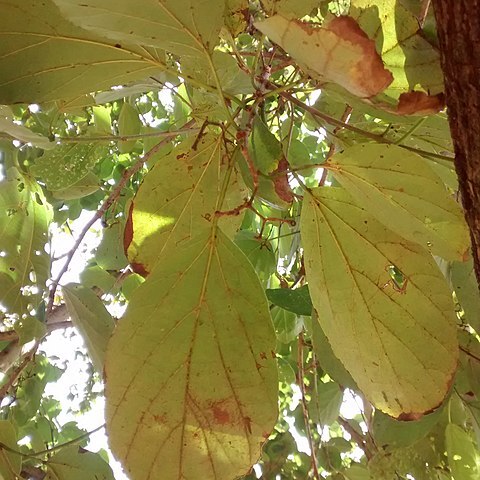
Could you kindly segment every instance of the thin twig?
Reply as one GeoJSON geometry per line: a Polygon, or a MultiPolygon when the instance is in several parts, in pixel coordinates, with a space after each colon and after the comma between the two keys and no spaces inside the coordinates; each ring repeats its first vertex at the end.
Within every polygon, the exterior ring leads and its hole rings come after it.
{"type": "Polygon", "coordinates": [[[98,427],[79,436],[73,439],[45,450],[36,452],[32,455],[36,457],[48,454],[66,447],[70,445],[75,444],[81,441],[86,438],[88,438],[93,434],[102,429],[105,428],[106,424],[103,424],[98,427]]]}
{"type": "MultiPolygon", "coordinates": [[[[345,109],[341,117],[341,121],[347,124],[350,117],[352,111],[352,107],[347,104],[345,109]]],[[[327,154],[324,163],[328,162],[335,153],[336,149],[335,143],[332,141],[330,144],[328,153],[327,154]]],[[[319,186],[323,186],[327,178],[328,173],[328,169],[323,169],[322,176],[319,182],[319,186]]],[[[344,127],[336,126],[333,131],[334,136],[344,127]]]]}
{"type": "Polygon", "coordinates": [[[304,418],[307,437],[311,453],[311,460],[314,478],[317,480],[322,480],[318,470],[315,444],[312,435],[306,397],[304,378],[304,357],[303,353],[304,341],[303,332],[300,332],[298,340],[298,375],[297,382],[301,391],[301,400],[304,418]]]}
{"type": "Polygon", "coordinates": [[[364,453],[368,461],[372,458],[372,454],[367,447],[367,444],[364,436],[357,431],[347,420],[340,416],[337,419],[339,423],[351,437],[352,439],[359,447],[364,453]]]}
{"type": "MultiPolygon", "coordinates": [[[[298,106],[304,110],[332,125],[347,129],[362,136],[373,140],[379,143],[393,145],[396,143],[382,136],[359,128],[336,119],[306,104],[289,93],[285,92],[279,92],[279,95],[298,106]]],[[[430,157],[436,159],[446,160],[450,162],[454,161],[453,155],[452,157],[427,151],[406,145],[398,145],[399,147],[426,157],[430,157]]],[[[275,84],[271,84],[272,88],[276,88],[275,84]]]]}
{"type": "Polygon", "coordinates": [[[122,135],[87,136],[65,137],[60,136],[56,137],[56,141],[60,141],[62,143],[76,143],[85,142],[108,141],[124,141],[147,138],[153,137],[169,139],[178,135],[185,134],[190,134],[198,132],[199,128],[190,128],[184,127],[174,131],[169,131],[161,132],[163,131],[142,133],[138,134],[122,135]]]}
{"type": "Polygon", "coordinates": [[[468,356],[477,361],[480,362],[480,357],[479,357],[471,352],[467,349],[461,346],[458,348],[468,356]]]}
{"type": "MultiPolygon", "coordinates": [[[[164,145],[174,137],[178,135],[178,130],[158,143],[153,147],[142,157],[137,160],[134,165],[124,172],[119,182],[91,219],[86,224],[80,233],[72,248],[69,252],[66,260],[62,268],[52,283],[50,288],[48,304],[46,310],[47,316],[51,313],[53,308],[56,290],[63,276],[68,270],[70,264],[75,254],[87,233],[94,224],[103,216],[113,203],[117,200],[130,178],[137,173],[148,160],[164,145]]],[[[190,120],[181,130],[183,133],[190,132],[189,128],[194,124],[194,120],[190,120]]]]}

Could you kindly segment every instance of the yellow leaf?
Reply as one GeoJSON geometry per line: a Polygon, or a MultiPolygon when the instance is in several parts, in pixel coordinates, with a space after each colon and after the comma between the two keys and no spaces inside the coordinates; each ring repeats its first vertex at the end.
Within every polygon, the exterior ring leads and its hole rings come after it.
{"type": "Polygon", "coordinates": [[[449,390],[457,366],[458,350],[456,335],[456,319],[450,289],[431,255],[421,247],[398,236],[383,226],[367,211],[356,205],[344,188],[318,188],[306,196],[302,212],[301,226],[308,283],[313,303],[318,312],[320,324],[332,347],[333,351],[374,406],[392,416],[407,420],[417,418],[440,405],[449,390]]]}
{"type": "Polygon", "coordinates": [[[262,444],[276,423],[278,384],[275,356],[275,337],[265,295],[253,268],[238,248],[217,228],[211,231],[204,231],[178,248],[163,252],[156,267],[144,283],[134,292],[126,314],[119,324],[108,347],[106,365],[107,429],[112,450],[135,480],[192,480],[201,479],[221,480],[232,479],[247,472],[260,456],[262,444]]]}
{"type": "Polygon", "coordinates": [[[333,19],[325,26],[321,28],[316,28],[308,24],[295,20],[290,20],[280,15],[275,15],[263,21],[254,23],[256,27],[273,41],[279,45],[308,72],[327,82],[332,82],[336,83],[355,95],[362,98],[369,98],[382,92],[392,81],[393,77],[389,71],[385,69],[381,58],[376,51],[374,41],[370,40],[353,19],[348,17],[337,17],[333,19]]]}

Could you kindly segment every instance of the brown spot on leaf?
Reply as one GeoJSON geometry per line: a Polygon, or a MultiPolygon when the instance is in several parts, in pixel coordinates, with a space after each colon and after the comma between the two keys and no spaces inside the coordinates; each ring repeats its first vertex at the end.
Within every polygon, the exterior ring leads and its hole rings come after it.
{"type": "Polygon", "coordinates": [[[423,414],[419,413],[410,412],[408,413],[402,413],[397,419],[397,420],[402,421],[414,421],[418,420],[423,417],[423,414]]]}
{"type": "Polygon", "coordinates": [[[443,93],[436,95],[429,95],[425,92],[414,91],[406,93],[402,93],[399,98],[399,102],[396,111],[397,114],[402,115],[426,115],[435,114],[441,111],[445,106],[445,97],[443,93]]]}
{"type": "Polygon", "coordinates": [[[227,402],[224,400],[222,401],[212,402],[211,406],[211,410],[213,415],[214,420],[217,424],[224,425],[230,423],[230,414],[226,407],[227,402]]]}
{"type": "Polygon", "coordinates": [[[167,423],[167,419],[165,415],[153,415],[153,418],[156,423],[161,424],[165,424],[167,423]]]}

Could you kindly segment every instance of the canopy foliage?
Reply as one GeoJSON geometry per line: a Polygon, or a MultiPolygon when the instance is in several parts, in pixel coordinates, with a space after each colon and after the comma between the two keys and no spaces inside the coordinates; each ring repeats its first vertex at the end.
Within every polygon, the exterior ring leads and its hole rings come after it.
{"type": "Polygon", "coordinates": [[[75,421],[60,423],[61,402],[48,392],[69,370],[45,342],[55,329],[82,335],[89,372],[88,388],[71,393],[80,400],[80,413],[88,411],[96,397],[106,396],[105,426],[110,449],[131,480],[288,479],[378,480],[383,479],[458,480],[479,479],[480,405],[480,300],[470,256],[470,239],[458,198],[434,18],[426,3],[407,0],[42,0],[0,0],[0,313],[0,479],[111,480],[114,476],[107,453],[88,450],[89,434],[75,421]],[[97,245],[85,263],[78,259],[93,244],[97,245]]]}

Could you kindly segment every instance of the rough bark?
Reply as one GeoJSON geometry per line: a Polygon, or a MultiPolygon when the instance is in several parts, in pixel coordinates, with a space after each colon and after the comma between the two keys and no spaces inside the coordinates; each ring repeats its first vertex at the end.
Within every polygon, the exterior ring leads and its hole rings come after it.
{"type": "Polygon", "coordinates": [[[474,264],[477,280],[480,286],[480,0],[433,0],[443,69],[445,80],[446,97],[450,126],[455,149],[455,164],[465,215],[470,231],[474,264]]]}

